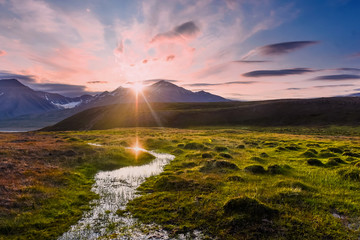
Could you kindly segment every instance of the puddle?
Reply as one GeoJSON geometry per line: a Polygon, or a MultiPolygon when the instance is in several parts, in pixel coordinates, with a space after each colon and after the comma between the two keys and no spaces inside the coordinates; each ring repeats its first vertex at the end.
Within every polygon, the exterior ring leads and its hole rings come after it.
{"type": "MultiPolygon", "coordinates": [[[[140,184],[144,182],[147,177],[161,173],[165,165],[169,162],[174,159],[174,155],[156,153],[152,151],[147,151],[156,157],[151,163],[140,166],[133,166],[121,168],[117,170],[99,172],[95,177],[96,182],[91,190],[100,195],[100,198],[92,202],[93,208],[88,212],[84,214],[82,219],[76,224],[71,227],[69,231],[63,234],[58,240],[79,239],[170,239],[167,233],[155,224],[147,225],[140,223],[129,214],[124,216],[118,216],[115,212],[119,209],[124,210],[128,201],[139,196],[136,193],[136,189],[140,184]]],[[[201,239],[201,232],[195,231],[191,234],[183,235],[179,236],[179,239],[201,239]]],[[[146,151],[142,148],[141,151],[146,151]]]]}

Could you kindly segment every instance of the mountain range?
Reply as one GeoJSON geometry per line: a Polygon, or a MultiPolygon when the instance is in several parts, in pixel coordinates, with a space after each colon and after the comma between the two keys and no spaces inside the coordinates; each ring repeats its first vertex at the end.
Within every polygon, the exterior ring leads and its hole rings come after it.
{"type": "MultiPolygon", "coordinates": [[[[110,92],[106,91],[100,94],[94,95],[85,95],[77,97],[66,97],[59,94],[40,91],[36,91],[23,84],[15,79],[4,79],[0,81],[0,128],[7,127],[13,122],[19,122],[18,126],[29,120],[33,122],[39,121],[49,123],[54,123],[79,112],[93,107],[111,105],[111,104],[128,103],[135,101],[134,93],[133,89],[120,87],[110,92]]],[[[194,92],[183,88],[164,80],[159,81],[145,88],[139,96],[139,101],[142,102],[146,101],[151,102],[225,102],[230,100],[212,94],[204,91],[194,92]]]]}

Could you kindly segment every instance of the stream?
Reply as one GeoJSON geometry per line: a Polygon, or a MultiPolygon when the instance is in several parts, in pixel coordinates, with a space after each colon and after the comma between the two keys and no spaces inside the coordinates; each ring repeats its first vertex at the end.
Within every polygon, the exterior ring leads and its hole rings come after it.
{"type": "MultiPolygon", "coordinates": [[[[91,202],[92,209],[84,214],[81,220],[70,228],[70,230],[58,238],[58,240],[87,239],[170,239],[166,231],[162,230],[160,226],[153,224],[143,224],[139,222],[128,213],[123,216],[116,215],[117,209],[125,210],[127,202],[139,196],[136,191],[137,187],[148,177],[159,174],[163,171],[163,167],[172,160],[174,159],[174,155],[153,152],[143,149],[139,149],[153,155],[155,158],[151,163],[140,166],[130,166],[111,171],[102,171],[96,174],[92,191],[99,194],[100,198],[91,202]]],[[[198,239],[201,239],[201,232],[193,231],[192,236],[198,239]]],[[[178,236],[178,239],[190,239],[189,234],[178,236]]]]}

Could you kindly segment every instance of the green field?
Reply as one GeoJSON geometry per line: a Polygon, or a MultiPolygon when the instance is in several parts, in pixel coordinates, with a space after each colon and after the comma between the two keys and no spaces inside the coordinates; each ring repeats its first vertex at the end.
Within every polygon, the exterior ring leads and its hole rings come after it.
{"type": "MultiPolygon", "coordinates": [[[[55,170],[49,170],[55,177],[36,176],[33,186],[25,186],[18,197],[27,193],[26,197],[14,199],[24,201],[12,209],[4,209],[8,214],[0,214],[0,239],[54,239],[79,219],[82,210],[88,209],[90,200],[95,197],[90,190],[92,178],[98,169],[115,169],[123,166],[148,162],[151,157],[145,156],[141,161],[137,160],[123,148],[133,144],[136,131],[143,147],[150,150],[169,153],[177,156],[160,175],[149,178],[138,189],[142,195],[129,203],[127,211],[145,223],[158,223],[173,236],[196,229],[206,234],[211,238],[226,239],[358,239],[360,222],[360,129],[351,127],[304,128],[282,128],[211,127],[195,129],[180,129],[160,128],[118,129],[80,132],[35,132],[25,144],[47,151],[60,140],[64,150],[72,150],[77,154],[67,157],[44,154],[55,170]],[[88,146],[88,142],[103,144],[103,147],[88,146]]],[[[17,159],[18,149],[6,148],[13,140],[26,138],[23,134],[7,134],[7,141],[3,140],[0,150],[2,156],[6,156],[8,160],[17,159]]]]}

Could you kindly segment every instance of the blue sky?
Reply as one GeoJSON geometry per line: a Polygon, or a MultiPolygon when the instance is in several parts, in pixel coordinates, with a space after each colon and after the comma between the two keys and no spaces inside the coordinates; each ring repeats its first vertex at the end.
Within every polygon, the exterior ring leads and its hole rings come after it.
{"type": "Polygon", "coordinates": [[[194,91],[204,90],[233,99],[246,100],[321,97],[355,94],[360,88],[360,1],[354,0],[299,0],[295,1],[275,0],[217,0],[143,1],[87,0],[79,1],[61,0],[51,1],[29,0],[0,0],[0,78],[15,77],[36,89],[60,93],[68,96],[91,92],[98,92],[115,89],[120,86],[128,86],[132,82],[159,79],[175,80],[174,83],[194,91]]]}

